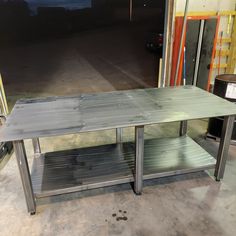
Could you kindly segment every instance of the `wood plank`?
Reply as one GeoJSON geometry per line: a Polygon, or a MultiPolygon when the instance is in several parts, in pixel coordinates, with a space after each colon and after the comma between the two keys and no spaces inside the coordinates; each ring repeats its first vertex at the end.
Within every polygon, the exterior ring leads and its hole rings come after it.
{"type": "MultiPolygon", "coordinates": [[[[193,16],[191,17],[200,16],[217,16],[217,12],[215,11],[190,11],[189,13],[188,11],[188,15],[189,17],[193,16]]],[[[176,17],[180,17],[184,16],[184,12],[177,12],[176,15],[176,17]]]]}
{"type": "MultiPolygon", "coordinates": [[[[188,16],[194,16],[192,17],[199,16],[207,16],[207,17],[220,15],[221,16],[234,16],[236,15],[236,11],[217,11],[219,12],[215,11],[190,11],[188,14],[188,16]]],[[[184,16],[184,12],[177,12],[176,15],[177,17],[184,16]]]]}
{"type": "Polygon", "coordinates": [[[230,52],[230,50],[228,49],[224,50],[219,51],[221,50],[216,50],[215,56],[218,57],[220,54],[221,57],[225,57],[229,56],[230,52]]]}
{"type": "Polygon", "coordinates": [[[232,39],[230,38],[224,38],[220,39],[217,39],[217,44],[220,44],[221,42],[222,39],[222,43],[231,43],[232,41],[232,39]]]}
{"type": "Polygon", "coordinates": [[[230,47],[230,52],[227,63],[226,72],[226,73],[230,74],[234,74],[235,69],[236,65],[236,21],[234,20],[233,30],[232,35],[232,41],[230,47]]]}
{"type": "Polygon", "coordinates": [[[219,69],[217,68],[226,69],[227,68],[227,64],[223,63],[224,64],[220,64],[220,66],[217,64],[213,64],[213,69],[219,69]]]}
{"type": "Polygon", "coordinates": [[[236,15],[236,11],[232,10],[234,11],[219,11],[218,15],[219,14],[221,16],[231,16],[229,15],[234,16],[236,15]]]}

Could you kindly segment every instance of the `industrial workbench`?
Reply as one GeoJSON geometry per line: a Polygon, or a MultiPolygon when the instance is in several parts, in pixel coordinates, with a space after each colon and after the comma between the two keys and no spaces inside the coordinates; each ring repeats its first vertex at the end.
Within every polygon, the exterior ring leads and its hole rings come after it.
{"type": "Polygon", "coordinates": [[[4,126],[0,130],[0,141],[13,141],[28,210],[33,215],[36,211],[36,202],[37,198],[101,187],[125,183],[134,182],[134,192],[141,195],[143,180],[160,177],[193,172],[215,168],[215,177],[217,181],[223,177],[236,110],[236,105],[214,95],[192,86],[182,86],[178,87],[142,89],[127,91],[122,91],[66,97],[53,97],[34,99],[22,99],[16,103],[4,126]],[[117,143],[106,145],[45,153],[41,153],[39,138],[103,130],[116,129],[117,143]],[[186,135],[187,131],[187,120],[213,117],[224,116],[224,122],[217,160],[186,135]],[[180,121],[180,137],[173,138],[144,140],[144,125],[167,123],[180,121]],[[32,139],[35,153],[31,173],[29,170],[24,143],[24,139],[32,139]],[[131,142],[122,143],[122,129],[126,127],[135,127],[135,143],[131,142]]]}

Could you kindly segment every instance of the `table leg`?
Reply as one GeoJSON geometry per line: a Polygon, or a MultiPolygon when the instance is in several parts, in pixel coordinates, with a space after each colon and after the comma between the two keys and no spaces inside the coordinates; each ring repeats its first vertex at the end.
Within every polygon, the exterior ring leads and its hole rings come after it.
{"type": "Polygon", "coordinates": [[[36,204],[32,186],[32,184],[29,169],[26,155],[25,148],[23,140],[19,140],[21,141],[14,141],[13,143],[16,157],[20,173],[22,183],[26,200],[28,211],[29,213],[34,214],[35,214],[36,210],[36,204]]]}
{"type": "Polygon", "coordinates": [[[117,128],[116,131],[116,142],[118,143],[122,143],[122,141],[123,129],[121,128],[117,128]]]}
{"type": "Polygon", "coordinates": [[[134,190],[137,195],[141,195],[142,191],[143,183],[143,167],[144,149],[144,126],[138,126],[136,127],[135,128],[135,142],[136,146],[135,163],[135,171],[134,186],[134,190]]]}
{"type": "Polygon", "coordinates": [[[33,138],[32,141],[34,152],[34,154],[38,155],[41,154],[41,150],[39,138],[33,138]]]}
{"type": "Polygon", "coordinates": [[[183,136],[187,134],[187,120],[183,121],[180,122],[180,126],[179,135],[182,136],[183,136]]]}
{"type": "Polygon", "coordinates": [[[231,140],[233,128],[234,124],[235,116],[227,116],[229,117],[225,117],[224,120],[221,137],[219,147],[217,158],[217,161],[215,170],[215,174],[214,174],[217,181],[219,181],[223,178],[225,169],[226,161],[228,156],[228,152],[231,140]]]}

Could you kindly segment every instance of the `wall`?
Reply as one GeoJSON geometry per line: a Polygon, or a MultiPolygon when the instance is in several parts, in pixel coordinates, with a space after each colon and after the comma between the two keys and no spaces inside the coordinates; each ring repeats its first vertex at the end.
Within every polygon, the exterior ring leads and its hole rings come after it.
{"type": "MultiPolygon", "coordinates": [[[[190,0],[189,5],[189,13],[194,12],[204,12],[233,11],[235,10],[236,2],[236,0],[190,0]]],[[[230,25],[227,23],[229,23],[229,17],[227,16],[221,16],[219,29],[219,33],[218,37],[220,38],[220,35],[222,31],[224,36],[222,37],[227,38],[231,36],[231,32],[233,21],[232,19],[230,25]],[[228,25],[229,25],[230,31],[229,33],[228,31],[228,25]]],[[[178,14],[184,11],[185,7],[186,0],[176,0],[176,14],[178,14]]],[[[211,80],[211,85],[212,83],[213,85],[215,76],[218,74],[218,70],[214,68],[211,80]]],[[[229,48],[229,44],[223,44],[221,49],[227,49],[229,48]]],[[[227,58],[222,58],[221,61],[222,64],[227,62],[227,58]]],[[[225,73],[225,69],[220,69],[220,73],[225,73]]],[[[218,58],[215,58],[215,59],[214,63],[218,64],[218,58]]],[[[219,45],[218,44],[217,49],[219,49],[219,45]]]]}
{"type": "MultiPolygon", "coordinates": [[[[189,11],[208,11],[206,12],[213,11],[233,10],[235,9],[236,0],[190,0],[189,5],[189,11]]],[[[187,1],[183,0],[176,0],[176,12],[179,12],[184,11],[185,3],[187,1]]]]}

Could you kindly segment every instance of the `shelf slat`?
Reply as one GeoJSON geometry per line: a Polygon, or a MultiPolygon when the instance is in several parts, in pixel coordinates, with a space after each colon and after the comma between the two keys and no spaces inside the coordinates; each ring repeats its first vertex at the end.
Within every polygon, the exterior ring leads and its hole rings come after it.
{"type": "MultiPolygon", "coordinates": [[[[36,197],[42,197],[66,193],[112,185],[131,182],[133,181],[134,161],[135,144],[130,142],[129,143],[105,145],[101,146],[85,148],[72,150],[47,153],[38,158],[34,159],[32,171],[32,181],[34,190],[36,197]]],[[[179,138],[157,139],[146,140],[144,152],[144,179],[149,179],[153,178],[199,171],[215,167],[215,159],[189,137],[181,137],[179,138]]]]}

